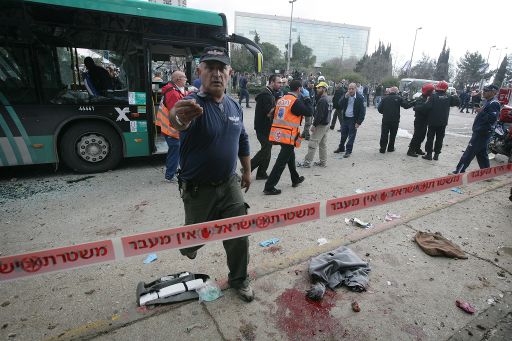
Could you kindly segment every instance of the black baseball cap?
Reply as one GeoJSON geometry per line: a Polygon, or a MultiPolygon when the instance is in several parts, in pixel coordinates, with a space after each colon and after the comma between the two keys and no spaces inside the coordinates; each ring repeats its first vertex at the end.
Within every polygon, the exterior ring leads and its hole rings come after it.
{"type": "Polygon", "coordinates": [[[496,91],[496,93],[499,89],[499,87],[493,84],[488,84],[490,85],[486,85],[483,89],[485,91],[496,91]]]}
{"type": "Polygon", "coordinates": [[[222,47],[212,46],[208,47],[206,47],[203,51],[202,55],[200,57],[200,62],[213,61],[217,61],[227,65],[230,65],[230,59],[229,57],[226,49],[222,47]]]}

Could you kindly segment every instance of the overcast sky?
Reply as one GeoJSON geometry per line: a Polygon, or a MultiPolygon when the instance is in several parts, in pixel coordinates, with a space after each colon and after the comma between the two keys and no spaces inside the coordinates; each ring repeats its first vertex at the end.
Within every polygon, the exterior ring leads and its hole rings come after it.
{"type": "MultiPolygon", "coordinates": [[[[489,62],[491,68],[496,68],[500,54],[502,60],[505,53],[512,54],[512,0],[484,1],[469,0],[429,1],[402,0],[386,1],[371,0],[359,1],[325,0],[321,1],[305,0],[297,0],[294,4],[294,17],[371,27],[368,53],[372,53],[379,41],[392,44],[392,54],[402,65],[410,59],[416,28],[423,27],[418,32],[413,60],[417,61],[423,53],[437,60],[446,36],[450,53],[450,62],[455,63],[468,50],[472,52],[479,51],[486,59],[491,46],[496,45],[491,51],[489,62]]],[[[230,34],[234,29],[234,11],[240,11],[271,15],[290,16],[291,6],[287,0],[187,0],[187,7],[226,13],[230,34]]]]}

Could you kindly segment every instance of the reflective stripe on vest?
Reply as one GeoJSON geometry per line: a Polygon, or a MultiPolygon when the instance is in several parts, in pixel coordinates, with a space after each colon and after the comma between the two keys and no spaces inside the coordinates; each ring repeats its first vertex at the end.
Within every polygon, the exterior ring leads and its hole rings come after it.
{"type": "Polygon", "coordinates": [[[274,113],[274,117],[269,137],[269,141],[275,143],[294,145],[296,147],[300,147],[301,140],[300,135],[300,125],[302,120],[302,116],[296,116],[291,112],[291,108],[297,99],[297,97],[292,94],[287,94],[277,101],[274,113]]]}
{"type": "Polygon", "coordinates": [[[161,102],[158,109],[157,116],[156,125],[161,127],[161,130],[162,134],[173,137],[174,138],[179,139],[179,131],[173,128],[170,122],[170,118],[169,109],[166,108],[164,103],[162,102],[161,102]]]}
{"type": "Polygon", "coordinates": [[[179,139],[179,131],[175,129],[172,125],[170,121],[170,109],[165,106],[165,98],[168,92],[175,91],[179,92],[181,99],[186,96],[176,89],[177,88],[172,87],[164,93],[161,99],[157,114],[156,120],[155,124],[161,127],[162,134],[173,137],[174,138],[179,139]]]}

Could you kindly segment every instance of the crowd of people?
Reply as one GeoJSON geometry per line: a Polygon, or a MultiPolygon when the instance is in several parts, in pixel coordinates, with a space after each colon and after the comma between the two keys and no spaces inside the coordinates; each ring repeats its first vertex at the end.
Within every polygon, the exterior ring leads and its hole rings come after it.
{"type": "MultiPolygon", "coordinates": [[[[243,123],[242,98],[246,101],[246,107],[250,107],[247,88],[249,74],[237,74],[238,102],[226,94],[232,71],[227,51],[221,47],[209,47],[203,52],[197,71],[200,86],[197,92],[187,92],[184,87],[187,79],[184,73],[179,71],[172,73],[171,82],[164,87],[157,120],[169,145],[166,174],[169,181],[178,183],[185,210],[185,224],[193,224],[247,214],[248,204],[244,201],[242,189],[249,190],[251,183],[251,173],[256,169],[256,180],[265,180],[263,194],[278,195],[283,192],[277,187],[285,168],[288,168],[293,188],[305,182],[305,177],[299,174],[297,168],[327,167],[327,136],[340,121],[340,143],[334,153],[343,153],[345,159],[353,153],[357,132],[363,124],[370,101],[370,89],[360,84],[344,81],[334,85],[333,101],[329,101],[327,94],[332,87],[323,76],[302,78],[298,73],[291,77],[283,77],[277,74],[269,75],[266,87],[256,95],[254,126],[260,149],[250,158],[249,139],[243,123]],[[297,162],[294,149],[300,147],[303,139],[309,140],[305,159],[297,162]],[[269,173],[272,146],[280,146],[279,154],[269,173]],[[240,177],[237,172],[237,158],[241,163],[240,177]],[[313,162],[318,149],[319,161],[313,162]]],[[[442,81],[434,85],[429,83],[423,87],[421,97],[412,101],[403,98],[396,87],[384,88],[380,84],[375,87],[374,103],[382,117],[380,153],[394,152],[401,108],[415,108],[414,134],[406,155],[438,161],[451,107],[460,105],[459,97],[447,93],[448,83],[442,81]],[[420,149],[426,136],[425,152],[420,149]]],[[[477,114],[473,127],[473,135],[453,174],[464,172],[475,155],[481,168],[490,167],[486,151],[493,125],[496,121],[499,105],[495,98],[498,88],[491,85],[483,89],[484,105],[476,110],[477,114]]],[[[229,270],[228,280],[231,287],[235,288],[242,299],[250,303],[254,298],[254,291],[250,284],[247,269],[249,258],[249,242],[247,236],[223,241],[229,270]]],[[[201,246],[179,250],[185,256],[194,260],[201,246]]]]}

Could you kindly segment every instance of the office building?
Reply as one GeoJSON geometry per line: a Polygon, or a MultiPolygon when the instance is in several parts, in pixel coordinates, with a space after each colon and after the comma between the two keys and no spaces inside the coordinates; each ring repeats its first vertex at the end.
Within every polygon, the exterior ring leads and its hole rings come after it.
{"type": "MultiPolygon", "coordinates": [[[[313,49],[313,53],[316,57],[316,67],[320,66],[325,61],[335,57],[342,57],[345,59],[352,57],[359,59],[367,52],[370,31],[369,27],[360,26],[304,19],[294,17],[292,27],[292,46],[298,39],[300,35],[301,43],[313,49]]],[[[290,17],[266,15],[243,12],[235,12],[235,33],[251,39],[258,33],[261,42],[268,42],[274,44],[284,53],[289,40],[290,21],[290,17]]]]}

